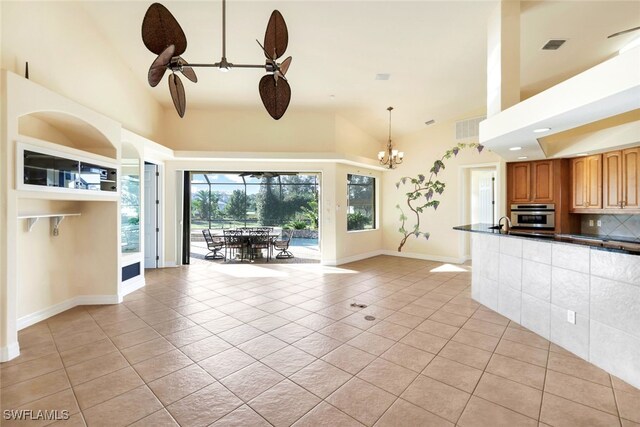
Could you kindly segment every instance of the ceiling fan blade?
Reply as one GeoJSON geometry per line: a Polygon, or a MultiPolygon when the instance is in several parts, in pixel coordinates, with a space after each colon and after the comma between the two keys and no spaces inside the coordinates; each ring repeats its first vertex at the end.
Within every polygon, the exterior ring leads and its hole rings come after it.
{"type": "Polygon", "coordinates": [[[173,44],[175,47],[174,55],[179,56],[186,50],[187,44],[186,36],[177,21],[165,6],[158,3],[153,3],[148,9],[144,17],[142,25],[142,38],[146,47],[155,54],[160,55],[168,46],[173,44]]]}
{"type": "Polygon", "coordinates": [[[178,57],[178,61],[182,68],[181,71],[184,76],[188,79],[194,83],[198,83],[198,79],[194,69],[190,67],[186,60],[182,59],[184,58],[178,57]]]}
{"type": "Polygon", "coordinates": [[[267,111],[275,120],[279,120],[284,114],[288,108],[291,97],[291,88],[286,80],[282,79],[277,82],[274,79],[272,75],[268,74],[261,78],[259,85],[259,91],[261,99],[267,111]]]}
{"type": "Polygon", "coordinates": [[[148,72],[148,81],[151,87],[155,87],[162,79],[166,71],[167,67],[170,63],[174,53],[175,49],[175,45],[169,45],[163,52],[159,54],[152,64],[148,72]]]}
{"type": "Polygon", "coordinates": [[[186,98],[183,84],[177,74],[173,73],[169,76],[169,87],[172,99],[175,107],[180,117],[183,118],[186,110],[186,98]]]}
{"type": "Polygon", "coordinates": [[[640,30],[640,26],[636,27],[625,30],[609,35],[607,38],[612,38],[621,35],[639,30],[640,30]]]}
{"type": "Polygon", "coordinates": [[[286,74],[290,66],[292,61],[292,57],[290,56],[289,56],[278,66],[279,72],[281,75],[281,77],[285,77],[286,74]]]}
{"type": "Polygon", "coordinates": [[[266,57],[272,59],[276,59],[282,56],[286,50],[288,45],[288,30],[284,18],[278,10],[274,10],[271,15],[266,29],[264,41],[264,48],[266,57]]]}

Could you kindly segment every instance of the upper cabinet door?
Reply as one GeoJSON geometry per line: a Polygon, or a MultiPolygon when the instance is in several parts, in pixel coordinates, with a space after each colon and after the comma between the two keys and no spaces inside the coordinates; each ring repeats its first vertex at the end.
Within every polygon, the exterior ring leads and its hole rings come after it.
{"type": "Polygon", "coordinates": [[[593,155],[585,158],[586,166],[586,179],[585,183],[586,197],[586,207],[592,209],[601,209],[603,201],[602,178],[602,155],[593,155]]]}
{"type": "Polygon", "coordinates": [[[533,181],[532,179],[533,187],[533,202],[538,203],[555,203],[554,192],[554,163],[551,159],[547,161],[538,161],[532,163],[533,181]]]}
{"type": "Polygon", "coordinates": [[[612,152],[608,152],[603,155],[603,209],[621,209],[623,201],[622,180],[622,151],[614,151],[612,152]]]}
{"type": "Polygon", "coordinates": [[[521,163],[512,163],[508,164],[509,170],[510,198],[510,203],[524,203],[532,201],[531,192],[531,162],[523,162],[521,163]]]}
{"type": "Polygon", "coordinates": [[[587,208],[587,192],[586,188],[587,182],[587,164],[586,157],[578,157],[570,160],[571,170],[571,183],[572,189],[571,210],[587,208]]]}
{"type": "Polygon", "coordinates": [[[571,159],[571,184],[572,188],[571,199],[571,210],[574,211],[584,209],[602,209],[602,155],[593,155],[591,156],[575,158],[571,159]]]}
{"type": "Polygon", "coordinates": [[[624,209],[629,209],[640,210],[640,147],[628,149],[622,151],[622,176],[621,178],[623,194],[622,200],[624,209]]]}

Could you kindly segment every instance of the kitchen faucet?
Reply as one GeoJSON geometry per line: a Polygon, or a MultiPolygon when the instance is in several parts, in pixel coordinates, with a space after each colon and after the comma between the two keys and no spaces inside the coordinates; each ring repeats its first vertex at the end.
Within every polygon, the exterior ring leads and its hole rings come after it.
{"type": "Polygon", "coordinates": [[[512,226],[511,220],[506,216],[502,216],[498,221],[498,225],[499,229],[503,229],[502,228],[501,220],[506,219],[506,226],[505,231],[508,232],[512,226]]]}

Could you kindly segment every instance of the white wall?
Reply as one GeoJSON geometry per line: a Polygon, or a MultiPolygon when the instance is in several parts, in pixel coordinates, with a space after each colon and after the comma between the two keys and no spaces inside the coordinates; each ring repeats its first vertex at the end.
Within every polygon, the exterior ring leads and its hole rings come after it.
{"type": "MultiPolygon", "coordinates": [[[[444,193],[436,198],[441,202],[437,210],[427,209],[421,216],[421,230],[431,234],[429,239],[410,237],[402,250],[402,255],[407,256],[455,262],[463,261],[464,254],[464,245],[457,232],[451,228],[464,222],[462,214],[462,201],[463,175],[460,166],[475,164],[500,163],[502,158],[485,149],[480,155],[476,149],[463,149],[457,156],[445,161],[445,169],[438,174],[437,178],[446,184],[444,193]]],[[[429,177],[431,168],[435,160],[440,159],[446,151],[456,145],[455,136],[455,121],[448,121],[429,126],[422,131],[398,139],[396,143],[398,149],[405,152],[405,159],[403,164],[385,174],[382,189],[384,200],[382,211],[383,225],[383,248],[390,254],[396,254],[403,235],[398,231],[401,225],[400,212],[395,205],[400,205],[406,214],[410,213],[407,207],[406,193],[413,188],[411,184],[401,185],[398,190],[395,185],[403,177],[416,177],[419,173],[429,177]]],[[[506,194],[502,185],[496,196],[496,200],[504,200],[506,194]]],[[[405,228],[412,228],[416,221],[410,216],[405,228]]],[[[501,170],[497,178],[500,182],[501,170]]]]}
{"type": "Polygon", "coordinates": [[[373,159],[382,146],[382,142],[374,138],[342,117],[329,112],[312,112],[290,111],[278,121],[274,120],[261,108],[229,109],[190,109],[184,118],[180,118],[172,108],[164,111],[160,143],[176,151],[257,153],[336,153],[373,159]]]}
{"type": "MultiPolygon", "coordinates": [[[[88,129],[101,136],[102,144],[114,153],[114,162],[120,157],[120,125],[115,122],[17,75],[3,71],[2,75],[2,103],[5,109],[0,130],[0,146],[2,154],[2,205],[3,215],[1,248],[4,267],[0,272],[0,315],[2,322],[0,333],[0,358],[5,359],[17,356],[17,319],[27,317],[34,321],[38,316],[54,314],[51,310],[68,308],[78,302],[77,297],[85,295],[109,297],[89,302],[85,299],[83,303],[117,302],[120,273],[120,228],[119,201],[116,194],[94,195],[17,189],[15,166],[18,141],[26,139],[19,134],[19,118],[31,113],[47,111],[65,112],[73,124],[82,123],[81,128],[72,130],[66,136],[86,133],[88,129]],[[35,225],[33,235],[24,231],[24,220],[17,220],[20,214],[58,214],[57,209],[67,209],[72,207],[80,209],[84,215],[69,222],[68,232],[59,239],[51,238],[46,219],[35,225]],[[29,252],[34,252],[39,272],[49,273],[46,279],[33,270],[34,261],[29,252]],[[76,302],[65,306],[60,303],[76,297],[76,302]],[[77,203],[69,206],[61,200],[77,203]]],[[[32,144],[51,149],[55,148],[62,153],[76,153],[75,149],[26,138],[32,144]]],[[[58,128],[52,135],[54,139],[65,135],[64,129],[58,128]]],[[[38,129],[43,132],[50,128],[43,125],[38,129]]]]}
{"type": "Polygon", "coordinates": [[[5,1],[0,3],[1,15],[1,68],[24,75],[25,62],[29,61],[30,79],[55,92],[116,120],[132,131],[152,139],[156,138],[162,118],[162,109],[145,87],[143,76],[136,76],[130,68],[121,61],[117,52],[93,26],[90,18],[82,8],[81,2],[5,1]]]}

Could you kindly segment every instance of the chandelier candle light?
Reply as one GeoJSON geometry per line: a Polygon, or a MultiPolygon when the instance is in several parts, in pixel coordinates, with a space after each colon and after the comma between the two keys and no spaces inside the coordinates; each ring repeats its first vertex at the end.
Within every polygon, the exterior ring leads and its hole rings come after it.
{"type": "Polygon", "coordinates": [[[378,159],[381,165],[387,166],[390,169],[395,169],[397,165],[402,163],[404,156],[404,152],[398,151],[397,149],[393,149],[392,145],[391,134],[391,112],[393,109],[393,107],[388,107],[387,109],[389,112],[389,137],[387,145],[386,151],[380,151],[378,154],[378,159]]]}

